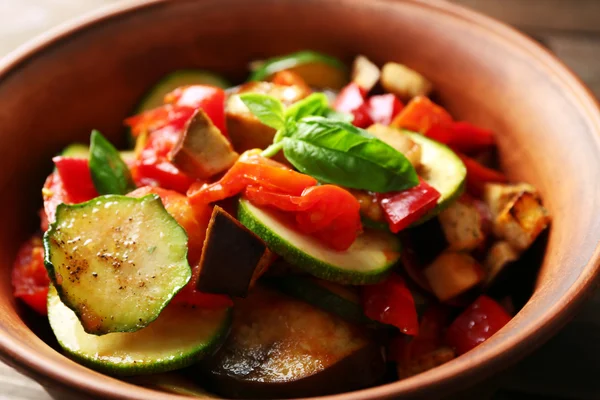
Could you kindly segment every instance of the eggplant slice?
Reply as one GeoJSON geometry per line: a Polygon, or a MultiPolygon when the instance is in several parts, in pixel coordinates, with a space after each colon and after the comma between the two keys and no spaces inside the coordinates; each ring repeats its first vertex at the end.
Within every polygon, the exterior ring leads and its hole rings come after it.
{"type": "Polygon", "coordinates": [[[223,294],[241,297],[245,297],[249,289],[260,276],[264,273],[275,258],[274,253],[270,252],[262,240],[219,206],[215,206],[208,226],[207,233],[200,262],[200,270],[197,288],[204,293],[223,294]]]}
{"type": "Polygon", "coordinates": [[[222,349],[209,361],[202,363],[209,389],[220,395],[235,398],[283,398],[315,396],[349,391],[373,385],[380,380],[386,368],[380,346],[369,338],[368,331],[303,302],[291,298],[263,286],[257,286],[246,299],[237,300],[234,309],[234,320],[231,334],[222,349]]]}

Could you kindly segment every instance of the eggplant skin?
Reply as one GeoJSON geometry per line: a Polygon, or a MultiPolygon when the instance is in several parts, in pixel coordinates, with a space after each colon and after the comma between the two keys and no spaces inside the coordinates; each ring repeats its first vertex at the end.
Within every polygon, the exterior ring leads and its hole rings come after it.
{"type": "Polygon", "coordinates": [[[312,397],[346,392],[368,387],[378,384],[386,370],[380,346],[372,343],[361,348],[324,370],[308,376],[295,380],[271,382],[266,382],[247,380],[242,376],[237,376],[215,371],[211,375],[207,381],[210,390],[223,396],[234,398],[259,399],[312,397]]]}
{"type": "Polygon", "coordinates": [[[352,324],[313,306],[262,286],[256,286],[247,298],[236,300],[232,330],[228,340],[215,356],[201,365],[202,381],[208,389],[221,396],[232,398],[292,398],[316,396],[350,391],[374,385],[380,382],[385,370],[385,363],[380,344],[373,340],[368,330],[363,327],[352,324]]]}

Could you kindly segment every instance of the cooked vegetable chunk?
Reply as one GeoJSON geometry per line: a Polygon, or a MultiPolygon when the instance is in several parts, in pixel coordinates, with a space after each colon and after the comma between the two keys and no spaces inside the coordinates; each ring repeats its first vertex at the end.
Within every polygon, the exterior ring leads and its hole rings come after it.
{"type": "Polygon", "coordinates": [[[59,205],[56,212],[56,221],[44,235],[45,262],[48,273],[58,292],[62,301],[77,314],[86,332],[96,334],[115,332],[131,332],[141,329],[156,319],[171,299],[191,279],[191,270],[187,260],[187,236],[184,230],[165,209],[158,196],[154,195],[137,198],[114,195],[105,195],[77,205],[59,205]]]}
{"type": "Polygon", "coordinates": [[[388,62],[383,67],[381,73],[381,83],[384,89],[387,91],[395,94],[403,99],[409,99],[421,95],[426,96],[432,89],[432,84],[423,76],[417,72],[401,64],[392,62],[388,62]]]}
{"type": "Polygon", "coordinates": [[[416,375],[436,367],[456,358],[456,355],[453,349],[449,347],[442,347],[438,349],[420,356],[405,363],[398,363],[397,366],[398,377],[401,379],[416,375]]]}
{"type": "Polygon", "coordinates": [[[368,93],[377,83],[381,75],[379,68],[366,57],[362,55],[358,55],[355,59],[353,64],[351,80],[368,93]]]}
{"type": "Polygon", "coordinates": [[[498,241],[492,245],[487,254],[484,262],[485,272],[486,272],[485,283],[488,287],[492,283],[503,269],[509,264],[518,260],[519,254],[507,241],[498,241]]]}
{"type": "Polygon", "coordinates": [[[286,107],[311,94],[302,88],[297,86],[287,86],[266,82],[250,82],[241,86],[236,93],[231,94],[227,100],[225,108],[227,128],[232,144],[236,151],[242,152],[256,148],[264,149],[271,144],[276,130],[260,122],[248,109],[239,96],[239,94],[248,93],[257,93],[270,95],[280,100],[286,107]]]}
{"type": "Polygon", "coordinates": [[[537,192],[533,191],[530,186],[514,185],[488,184],[485,189],[484,197],[492,210],[494,216],[493,225],[494,234],[498,237],[507,241],[514,248],[519,251],[527,249],[544,229],[550,224],[550,218],[546,209],[542,206],[537,192]]]}
{"type": "Polygon", "coordinates": [[[238,398],[276,398],[305,397],[346,391],[367,386],[376,382],[383,375],[384,363],[379,346],[369,339],[365,331],[313,306],[258,286],[247,298],[238,300],[235,305],[232,331],[226,343],[218,354],[204,366],[211,389],[222,396],[238,398]]]}
{"type": "Polygon", "coordinates": [[[86,333],[75,313],[61,302],[54,287],[50,287],[48,299],[48,314],[51,327],[61,347],[72,358],[93,369],[113,375],[124,376],[157,373],[186,367],[206,356],[212,355],[224,341],[231,324],[231,310],[227,308],[211,310],[170,305],[165,309],[155,321],[147,327],[136,332],[116,333],[100,336],[86,333]]]}
{"type": "Polygon", "coordinates": [[[230,168],[239,156],[232,148],[229,142],[211,121],[204,111],[199,108],[187,123],[181,136],[178,142],[172,150],[170,154],[170,158],[174,165],[190,176],[199,179],[207,179],[230,168]]]}
{"type": "Polygon", "coordinates": [[[245,297],[255,274],[265,270],[273,259],[272,254],[261,239],[241,224],[232,216],[220,207],[215,205],[209,225],[200,263],[200,270],[198,282],[198,289],[204,293],[226,294],[234,296],[245,297]]]}
{"type": "Polygon", "coordinates": [[[486,241],[486,233],[484,229],[484,218],[472,199],[462,198],[452,204],[446,209],[439,214],[439,219],[446,238],[449,244],[449,249],[456,251],[470,251],[475,249],[486,241]]]}
{"type": "Polygon", "coordinates": [[[425,276],[437,298],[441,301],[446,301],[451,299],[480,283],[484,277],[484,273],[482,268],[473,257],[467,254],[447,251],[438,256],[424,271],[425,276]]]}
{"type": "Polygon", "coordinates": [[[411,163],[415,168],[419,167],[421,160],[421,146],[409,137],[404,131],[391,127],[379,124],[375,124],[370,126],[367,130],[371,134],[384,142],[403,154],[411,163]]]}

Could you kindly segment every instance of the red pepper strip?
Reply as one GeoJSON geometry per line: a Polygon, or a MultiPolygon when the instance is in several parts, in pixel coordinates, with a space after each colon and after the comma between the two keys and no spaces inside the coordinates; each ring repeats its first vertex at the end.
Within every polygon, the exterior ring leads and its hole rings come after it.
{"type": "Polygon", "coordinates": [[[457,152],[457,155],[461,158],[467,170],[467,175],[466,179],[467,183],[467,191],[471,194],[479,198],[483,192],[484,187],[486,183],[496,182],[501,183],[507,182],[507,178],[502,173],[486,167],[469,157],[463,154],[457,152]]]}
{"type": "Polygon", "coordinates": [[[420,321],[418,335],[407,340],[406,336],[400,336],[395,338],[391,341],[388,355],[390,360],[407,364],[423,355],[430,353],[434,351],[443,345],[443,331],[447,323],[448,318],[450,315],[450,309],[438,304],[433,304],[426,309],[420,321]]]}
{"type": "Polygon", "coordinates": [[[438,191],[420,178],[420,183],[416,186],[400,192],[377,194],[377,198],[383,210],[390,229],[394,233],[401,231],[420,219],[436,206],[437,202],[441,195],[438,191]]]}
{"type": "Polygon", "coordinates": [[[401,112],[404,107],[403,103],[393,94],[389,93],[389,94],[371,96],[368,100],[368,107],[370,119],[374,122],[388,126],[396,116],[401,112]]]}
{"type": "Polygon", "coordinates": [[[130,126],[133,136],[137,137],[143,132],[152,132],[170,125],[174,129],[179,132],[184,128],[185,124],[196,110],[192,107],[184,106],[176,106],[168,104],[149,110],[128,118],[124,121],[126,125],[130,126]]]}
{"type": "Polygon", "coordinates": [[[487,129],[478,127],[468,122],[454,122],[451,127],[452,134],[451,137],[451,141],[447,144],[457,151],[468,153],[474,153],[493,146],[495,143],[493,132],[487,129]]]}
{"type": "Polygon", "coordinates": [[[225,120],[225,93],[223,89],[217,87],[205,85],[190,85],[192,86],[180,87],[165,96],[165,104],[172,104],[177,107],[189,107],[194,111],[199,108],[203,110],[225,137],[228,137],[225,120]]]}
{"type": "Polygon", "coordinates": [[[43,247],[41,237],[34,236],[21,245],[13,266],[11,279],[14,290],[14,296],[21,299],[30,307],[40,314],[47,315],[47,300],[48,286],[50,282],[43,260],[43,247]]]}
{"type": "MultiPolygon", "coordinates": [[[[46,215],[46,224],[52,224],[55,220],[55,215],[57,206],[62,203],[71,204],[72,202],[65,189],[62,181],[57,172],[53,172],[46,180],[42,191],[44,207],[44,211],[46,215]]],[[[48,226],[42,226],[42,231],[48,230],[48,226]]]]}
{"type": "Polygon", "coordinates": [[[88,160],[84,158],[65,157],[60,156],[52,158],[63,185],[64,191],[66,191],[71,202],[76,203],[84,202],[94,198],[99,195],[92,181],[88,160]]]}
{"type": "Polygon", "coordinates": [[[184,194],[195,180],[187,176],[168,160],[168,155],[177,142],[181,131],[178,126],[170,124],[162,128],[151,133],[142,150],[131,168],[132,176],[137,186],[157,186],[174,190],[184,194]]]}
{"type": "Polygon", "coordinates": [[[300,196],[271,192],[262,188],[249,186],[243,195],[255,205],[272,207],[284,211],[294,213],[296,225],[300,232],[311,235],[335,250],[342,251],[347,250],[356,239],[361,230],[360,213],[360,205],[354,196],[342,188],[332,185],[307,187],[300,196]]]}
{"type": "Polygon", "coordinates": [[[242,154],[236,162],[219,181],[211,184],[195,183],[188,192],[188,196],[192,205],[213,203],[239,194],[249,185],[258,186],[273,192],[283,193],[297,196],[301,195],[304,189],[316,185],[317,181],[311,177],[292,170],[282,164],[262,156],[255,151],[249,151],[242,154]]]}
{"type": "Polygon", "coordinates": [[[356,84],[354,83],[350,83],[340,91],[334,103],[334,109],[337,111],[351,114],[355,117],[352,122],[356,127],[365,128],[373,123],[369,114],[369,108],[365,100],[365,91],[356,84]]]}
{"type": "Polygon", "coordinates": [[[364,312],[366,316],[374,320],[397,327],[405,334],[413,336],[419,334],[419,327],[416,309],[413,297],[410,291],[407,287],[402,277],[396,274],[391,274],[385,281],[374,285],[366,285],[362,287],[361,298],[364,312]]]}
{"type": "Polygon", "coordinates": [[[511,317],[497,302],[486,296],[482,295],[472,304],[457,317],[447,330],[445,338],[447,344],[454,348],[459,355],[464,353],[474,348],[488,339],[510,321],[511,317]]]}

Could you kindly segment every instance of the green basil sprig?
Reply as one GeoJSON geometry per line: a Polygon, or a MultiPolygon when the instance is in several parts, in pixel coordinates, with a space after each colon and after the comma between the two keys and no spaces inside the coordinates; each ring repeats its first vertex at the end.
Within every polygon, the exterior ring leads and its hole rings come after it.
{"type": "Polygon", "coordinates": [[[93,184],[100,195],[111,194],[125,194],[136,188],[133,182],[130,171],[125,163],[122,159],[117,149],[107,140],[103,136],[99,131],[95,130],[91,132],[90,145],[90,158],[89,163],[93,184]]]}
{"type": "Polygon", "coordinates": [[[331,183],[350,188],[366,190],[381,193],[404,190],[418,184],[418,176],[410,161],[401,153],[364,130],[353,126],[346,114],[336,112],[329,107],[326,96],[321,93],[315,93],[296,103],[284,111],[283,105],[275,97],[259,94],[244,94],[239,97],[257,117],[260,121],[276,129],[274,143],[263,152],[263,156],[270,157],[282,150],[290,163],[301,172],[309,175],[324,183],[331,183]]]}

